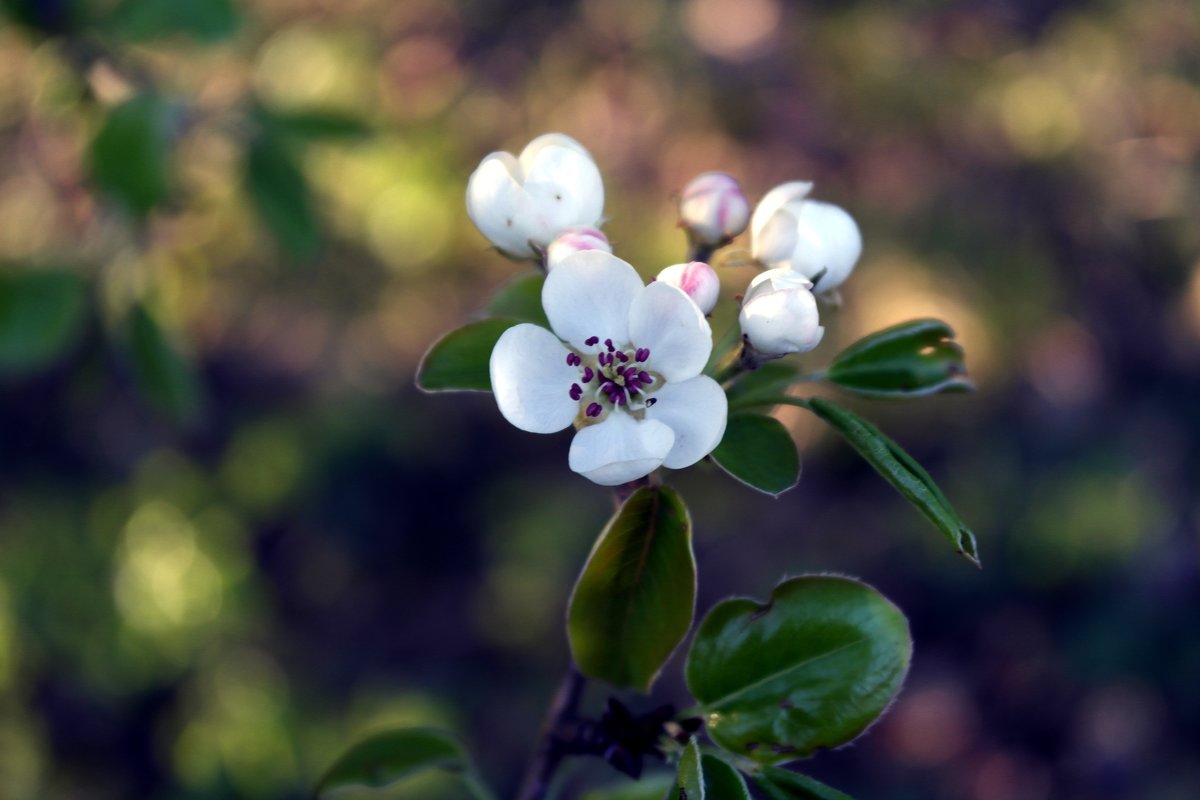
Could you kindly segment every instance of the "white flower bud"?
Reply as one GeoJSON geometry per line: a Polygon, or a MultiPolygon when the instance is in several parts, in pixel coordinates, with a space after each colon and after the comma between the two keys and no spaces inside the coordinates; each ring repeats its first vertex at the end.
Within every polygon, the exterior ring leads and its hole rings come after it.
{"type": "Polygon", "coordinates": [[[547,271],[552,270],[571,254],[588,250],[601,250],[607,253],[612,253],[611,244],[603,232],[595,228],[587,227],[573,227],[564,231],[552,242],[546,250],[545,257],[547,271]]]}
{"type": "Polygon", "coordinates": [[[665,268],[657,275],[656,280],[681,289],[697,306],[703,314],[709,314],[715,306],[720,293],[720,281],[714,269],[706,263],[697,261],[684,264],[678,264],[665,268]]]}
{"type": "Polygon", "coordinates": [[[811,283],[796,271],[778,268],[763,272],[754,278],[747,289],[739,316],[741,330],[753,348],[761,354],[776,356],[811,350],[821,341],[824,331],[819,322],[818,310],[811,283]]]}
{"type": "Polygon", "coordinates": [[[680,195],[679,209],[680,225],[688,231],[693,241],[701,245],[718,246],[727,242],[745,230],[750,216],[750,206],[737,181],[730,175],[720,172],[710,172],[699,175],[687,184],[680,195]]]}
{"type": "Polygon", "coordinates": [[[808,182],[790,182],[772,189],[756,207],[751,224],[753,257],[769,268],[790,268],[811,279],[820,292],[829,292],[840,286],[851,273],[861,254],[862,240],[857,224],[847,212],[837,206],[806,198],[813,186],[808,182]]]}
{"type": "Polygon", "coordinates": [[[486,156],[468,180],[466,199],[468,215],[486,238],[502,251],[519,258],[535,258],[537,248],[545,248],[565,229],[578,226],[595,226],[603,216],[604,190],[599,171],[587,150],[572,138],[562,134],[545,134],[531,141],[517,157],[503,151],[486,156]]]}

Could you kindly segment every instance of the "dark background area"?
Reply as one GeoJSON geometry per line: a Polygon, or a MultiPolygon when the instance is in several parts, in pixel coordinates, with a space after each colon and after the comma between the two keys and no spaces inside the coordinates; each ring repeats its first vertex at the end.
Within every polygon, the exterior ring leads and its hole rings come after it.
{"type": "MultiPolygon", "coordinates": [[[[668,477],[693,509],[702,612],[730,593],[764,597],[781,577],[814,570],[853,574],[878,587],[910,616],[916,647],[910,680],[890,715],[853,746],[814,758],[805,769],[861,800],[1190,800],[1200,795],[1200,500],[1200,276],[1196,155],[1200,146],[1200,7],[1189,1],[788,3],[777,0],[591,0],[514,5],[428,0],[259,0],[241,5],[237,30],[217,39],[76,32],[64,39],[12,25],[0,27],[0,260],[7,275],[54,267],[82,277],[87,292],[76,333],[49,359],[12,358],[13,330],[0,328],[0,790],[2,798],[299,798],[346,743],[377,725],[432,723],[461,733],[501,796],[511,795],[567,656],[562,620],[568,590],[610,508],[609,494],[566,470],[567,435],[535,437],[508,426],[487,395],[419,395],[411,377],[427,344],[483,307],[489,292],[527,269],[491,253],[464,214],[465,179],[483,155],[559,129],[590,148],[606,179],[609,238],[647,276],[685,257],[672,196],[692,175],[717,168],[738,175],[752,200],[784,180],[807,179],[860,220],[866,249],[840,309],[823,309],[826,341],[804,361],[820,368],[846,343],[893,322],[932,315],[951,322],[964,346],[977,393],[896,403],[852,402],[926,465],[978,534],[984,570],[973,569],[860,459],[798,408],[779,411],[801,446],[805,470],[799,488],[774,501],[738,485],[709,465],[668,477]],[[298,156],[323,242],[305,259],[264,231],[239,177],[247,96],[281,109],[332,109],[367,122],[368,136],[321,139],[298,156]],[[172,135],[170,197],[139,224],[89,182],[89,143],[110,110],[132,92],[127,65],[194,115],[172,135]],[[118,322],[133,303],[149,307],[198,379],[183,423],[144,392],[118,322]],[[77,59],[81,41],[101,41],[122,67],[77,59]]],[[[676,655],[650,698],[627,697],[636,709],[689,704],[676,655]]],[[[713,329],[728,325],[751,270],[729,265],[713,329]]]]}

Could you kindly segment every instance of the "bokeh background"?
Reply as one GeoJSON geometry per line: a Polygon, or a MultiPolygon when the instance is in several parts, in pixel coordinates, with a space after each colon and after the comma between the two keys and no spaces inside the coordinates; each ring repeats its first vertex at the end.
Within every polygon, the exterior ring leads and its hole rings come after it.
{"type": "MultiPolygon", "coordinates": [[[[464,183],[481,156],[556,129],[590,147],[606,178],[609,238],[647,276],[685,256],[671,197],[693,174],[717,168],[738,175],[753,199],[783,180],[806,179],[861,221],[866,251],[839,310],[825,310],[826,342],[807,359],[816,368],[860,334],[916,316],[944,317],[958,330],[978,393],[903,403],[853,403],[923,461],[979,534],[984,570],[976,571],[843,444],[797,409],[779,411],[801,445],[806,470],[798,489],[773,502],[705,466],[671,478],[694,509],[702,612],[729,593],[763,597],[782,576],[816,570],[855,574],[876,585],[910,614],[917,648],[909,683],[890,716],[852,747],[816,757],[806,768],[861,800],[1189,800],[1200,795],[1200,204],[1200,7],[1188,0],[786,3],[781,0],[589,0],[508,4],[463,0],[6,1],[0,45],[0,790],[2,798],[299,798],[345,744],[376,725],[437,724],[461,733],[500,795],[511,795],[567,653],[562,624],[566,593],[611,505],[607,493],[566,471],[567,435],[532,437],[505,424],[487,395],[421,396],[411,379],[427,344],[480,309],[489,293],[527,268],[491,253],[464,213],[464,183]]],[[[644,707],[688,703],[676,658],[644,707]]],[[[745,286],[750,270],[723,267],[729,297],[745,286]]]]}

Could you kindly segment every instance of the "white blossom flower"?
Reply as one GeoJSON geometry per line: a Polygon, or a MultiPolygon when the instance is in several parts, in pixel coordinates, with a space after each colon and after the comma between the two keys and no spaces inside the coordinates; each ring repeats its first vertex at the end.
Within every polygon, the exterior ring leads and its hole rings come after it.
{"type": "Polygon", "coordinates": [[[588,250],[600,250],[611,253],[612,247],[604,233],[595,228],[579,226],[570,228],[562,232],[546,249],[545,258],[547,271],[552,270],[557,266],[568,256],[576,252],[588,250]]]}
{"type": "Polygon", "coordinates": [[[724,244],[745,230],[750,217],[750,206],[736,179],[723,172],[709,172],[700,175],[690,181],[681,192],[679,206],[680,225],[687,230],[694,242],[709,246],[716,246],[724,244]]]}
{"type": "Polygon", "coordinates": [[[553,332],[532,324],[519,324],[503,332],[489,359],[492,388],[502,415],[517,428],[536,433],[553,433],[574,424],[577,429],[569,451],[569,467],[600,485],[618,485],[645,476],[662,465],[675,470],[692,465],[712,451],[724,435],[727,415],[726,395],[714,380],[700,374],[712,351],[711,329],[697,307],[681,290],[658,281],[645,285],[633,267],[610,253],[594,250],[572,254],[547,275],[541,299],[553,332]]]}
{"type": "Polygon", "coordinates": [[[811,279],[820,292],[832,292],[850,275],[861,254],[862,240],[858,226],[850,215],[838,206],[806,198],[814,186],[811,182],[796,181],[777,186],[764,196],[754,211],[751,223],[752,255],[767,268],[790,268],[811,279]]]}
{"type": "Polygon", "coordinates": [[[823,336],[824,330],[820,325],[816,301],[811,291],[813,284],[794,270],[776,268],[761,273],[752,280],[745,294],[739,320],[742,332],[753,349],[762,355],[779,356],[796,352],[805,352],[817,346],[823,336]]]}
{"type": "Polygon", "coordinates": [[[517,157],[507,152],[495,152],[486,156],[470,177],[466,193],[468,215],[485,237],[501,250],[515,257],[530,258],[537,256],[537,249],[544,249],[565,229],[576,226],[596,226],[603,214],[604,190],[599,170],[587,150],[572,138],[560,133],[550,133],[534,138],[517,157]]]}
{"type": "Polygon", "coordinates": [[[679,288],[694,301],[703,314],[707,315],[713,310],[719,297],[720,281],[714,269],[706,263],[698,261],[688,263],[672,265],[658,273],[656,280],[679,288]]]}

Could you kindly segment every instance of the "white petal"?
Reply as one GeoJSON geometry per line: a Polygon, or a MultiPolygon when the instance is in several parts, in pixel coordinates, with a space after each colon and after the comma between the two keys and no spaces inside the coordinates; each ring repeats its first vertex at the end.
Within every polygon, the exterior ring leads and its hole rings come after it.
{"type": "Polygon", "coordinates": [[[647,368],[660,373],[669,381],[683,381],[698,375],[707,362],[712,350],[711,328],[698,307],[682,290],[664,283],[654,282],[642,289],[634,299],[629,311],[629,331],[632,344],[639,348],[648,348],[650,352],[647,368]]]}
{"type": "Polygon", "coordinates": [[[776,210],[752,236],[751,248],[753,257],[768,267],[788,266],[796,247],[799,223],[790,205],[776,210]]]}
{"type": "Polygon", "coordinates": [[[727,397],[716,381],[706,376],[699,376],[683,382],[668,383],[653,396],[657,402],[646,410],[646,418],[661,421],[670,427],[675,435],[674,445],[664,460],[664,467],[679,469],[692,465],[710,453],[720,442],[724,434],[727,418],[727,397]]]}
{"type": "Polygon", "coordinates": [[[756,207],[751,222],[752,235],[756,240],[760,235],[762,229],[775,212],[790,202],[804,198],[810,193],[814,183],[805,181],[792,181],[773,188],[762,198],[756,207]]]}
{"type": "Polygon", "coordinates": [[[664,458],[671,450],[675,437],[671,428],[661,422],[647,419],[639,422],[623,411],[612,411],[603,422],[583,428],[574,436],[569,453],[569,467],[600,485],[611,486],[619,485],[647,475],[662,464],[664,458]]]}
{"type": "Polygon", "coordinates": [[[811,292],[802,288],[758,292],[742,306],[739,316],[739,323],[742,331],[754,348],[763,353],[778,355],[811,350],[820,343],[824,331],[819,322],[819,315],[815,299],[811,292]]]}
{"type": "Polygon", "coordinates": [[[564,259],[547,277],[542,292],[542,303],[553,330],[562,339],[581,349],[591,349],[583,343],[591,336],[598,336],[601,341],[610,337],[618,347],[628,345],[630,305],[644,287],[642,280],[634,268],[616,256],[599,250],[590,250],[573,254],[564,259]]]}
{"type": "Polygon", "coordinates": [[[466,195],[468,215],[487,239],[502,250],[519,257],[532,256],[526,222],[531,217],[532,201],[521,184],[521,168],[515,157],[506,152],[497,152],[486,156],[469,178],[466,195]]]}
{"type": "Polygon", "coordinates": [[[549,133],[540,135],[529,142],[520,154],[520,160],[522,164],[527,165],[535,158],[541,150],[547,147],[557,147],[569,149],[590,158],[589,154],[585,147],[572,137],[561,133],[549,133]]]}
{"type": "Polygon", "coordinates": [[[812,290],[813,284],[806,276],[794,270],[786,268],[775,268],[761,272],[752,279],[743,295],[743,305],[747,304],[758,295],[786,289],[801,289],[812,290]]]}
{"type": "Polygon", "coordinates": [[[797,210],[797,240],[790,267],[814,279],[819,292],[836,289],[851,273],[861,254],[862,238],[857,224],[845,210],[833,204],[815,201],[804,201],[797,210]],[[817,279],[822,269],[826,273],[817,279]]]}
{"type": "Polygon", "coordinates": [[[537,235],[533,237],[539,244],[548,245],[563,229],[574,226],[596,226],[603,215],[604,191],[601,175],[589,153],[576,141],[562,134],[547,134],[537,138],[526,147],[519,158],[526,189],[534,199],[538,209],[536,221],[537,235]]]}
{"type": "Polygon", "coordinates": [[[687,263],[669,266],[658,273],[657,281],[680,289],[691,298],[703,314],[708,314],[713,310],[719,298],[720,280],[715,270],[707,263],[695,261],[687,263]]]}
{"type": "Polygon", "coordinates": [[[565,363],[569,350],[552,333],[536,325],[524,323],[508,329],[501,335],[491,354],[489,365],[492,389],[502,415],[513,425],[523,430],[536,433],[552,433],[570,426],[578,413],[579,404],[569,397],[570,386],[580,377],[579,369],[565,363]]]}

